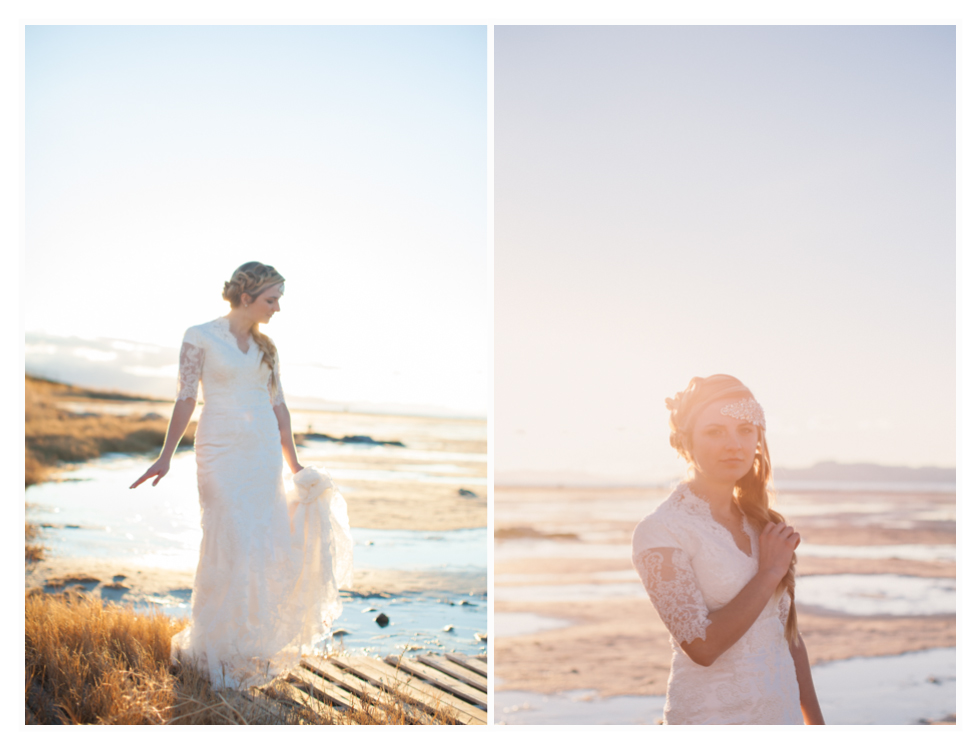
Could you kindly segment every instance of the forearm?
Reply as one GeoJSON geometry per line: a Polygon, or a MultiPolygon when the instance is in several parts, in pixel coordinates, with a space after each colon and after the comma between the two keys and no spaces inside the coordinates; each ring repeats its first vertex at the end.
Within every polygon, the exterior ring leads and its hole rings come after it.
{"type": "Polygon", "coordinates": [[[789,644],[795,666],[799,689],[801,709],[805,725],[824,725],[825,723],[817,697],[811,674],[811,669],[807,650],[800,634],[795,644],[789,644]]]}
{"type": "Polygon", "coordinates": [[[286,405],[282,404],[274,407],[274,412],[277,418],[279,428],[282,450],[285,460],[293,473],[296,473],[302,469],[297,457],[297,453],[292,430],[290,413],[286,405]]]}
{"type": "Polygon", "coordinates": [[[160,458],[171,459],[189,423],[196,406],[196,399],[179,399],[175,404],[160,458]]]}
{"type": "Polygon", "coordinates": [[[709,666],[744,635],[762,612],[775,590],[778,583],[774,575],[760,571],[729,603],[720,609],[709,612],[708,618],[712,623],[706,628],[706,638],[681,643],[682,648],[692,660],[703,666],[709,666]]]}

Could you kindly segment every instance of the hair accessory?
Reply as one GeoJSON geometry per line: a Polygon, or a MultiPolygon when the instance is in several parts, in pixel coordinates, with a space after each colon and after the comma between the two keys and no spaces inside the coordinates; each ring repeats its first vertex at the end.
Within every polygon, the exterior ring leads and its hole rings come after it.
{"type": "Polygon", "coordinates": [[[749,422],[764,429],[766,427],[764,411],[757,401],[751,398],[746,398],[735,402],[728,404],[720,409],[721,414],[740,420],[749,422]]]}

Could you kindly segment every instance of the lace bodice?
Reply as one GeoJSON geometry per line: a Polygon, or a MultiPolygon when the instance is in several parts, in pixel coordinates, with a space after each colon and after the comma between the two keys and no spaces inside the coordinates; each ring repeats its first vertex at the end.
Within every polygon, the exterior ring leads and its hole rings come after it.
{"type": "Polygon", "coordinates": [[[177,400],[198,398],[198,387],[202,380],[204,397],[210,403],[223,402],[232,405],[269,398],[273,407],[285,403],[280,377],[280,368],[277,360],[272,371],[263,360],[263,354],[251,335],[248,341],[249,347],[246,353],[240,349],[226,317],[187,329],[181,346],[177,400]]]}
{"type": "Polygon", "coordinates": [[[707,628],[712,624],[708,614],[727,605],[758,572],[759,539],[756,530],[743,518],[743,530],[751,542],[751,555],[741,551],[729,530],[714,520],[707,502],[693,494],[686,484],[680,484],[664,503],[639,523],[633,535],[633,563],[654,606],[671,635],[673,662],[665,717],[669,723],[802,723],[794,665],[783,633],[791,601],[787,593],[774,595],[746,634],[707,668],[694,663],[684,652],[679,644],[707,638],[707,628]]]}

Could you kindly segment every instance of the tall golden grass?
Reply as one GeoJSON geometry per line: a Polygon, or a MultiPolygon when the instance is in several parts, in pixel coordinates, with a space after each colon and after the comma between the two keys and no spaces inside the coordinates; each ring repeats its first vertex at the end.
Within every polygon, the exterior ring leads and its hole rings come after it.
{"type": "Polygon", "coordinates": [[[306,696],[281,678],[259,694],[214,689],[206,676],[187,664],[170,665],[170,638],[187,624],[161,614],[143,614],[82,593],[46,594],[36,590],[25,595],[25,724],[372,724],[457,723],[447,706],[431,715],[399,696],[388,695],[381,705],[365,701],[341,712],[306,696]]]}

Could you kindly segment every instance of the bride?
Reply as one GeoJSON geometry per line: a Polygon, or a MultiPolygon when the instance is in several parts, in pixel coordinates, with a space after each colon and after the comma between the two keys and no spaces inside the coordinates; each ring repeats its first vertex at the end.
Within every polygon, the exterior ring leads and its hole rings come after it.
{"type": "Polygon", "coordinates": [[[197,661],[209,674],[214,686],[243,688],[261,684],[297,664],[303,648],[324,637],[341,610],[339,588],[351,586],[352,548],[345,503],[327,475],[299,464],[282,387],[276,346],[258,327],[279,311],[285,279],[271,266],[252,261],[239,267],[224,286],[223,297],[232,306],[228,315],[187,329],[180,352],[178,394],[161,456],[131,487],[135,488],[154,476],[153,487],[169,472],[172,455],[194,412],[201,380],[205,401],[194,441],[203,534],[193,590],[191,625],[173,637],[173,659],[181,653],[197,661]],[[282,455],[293,475],[293,488],[286,494],[282,455]]]}
{"type": "Polygon", "coordinates": [[[666,501],[637,525],[633,537],[633,561],[654,606],[671,635],[673,656],[663,721],[670,724],[825,724],[813,684],[806,649],[798,629],[795,602],[795,550],[801,538],[769,504],[770,459],[766,442],[764,412],[749,390],[738,380],[725,374],[692,379],[687,389],[666,401],[670,412],[671,444],[689,464],[689,481],[680,484],[666,501]]]}

